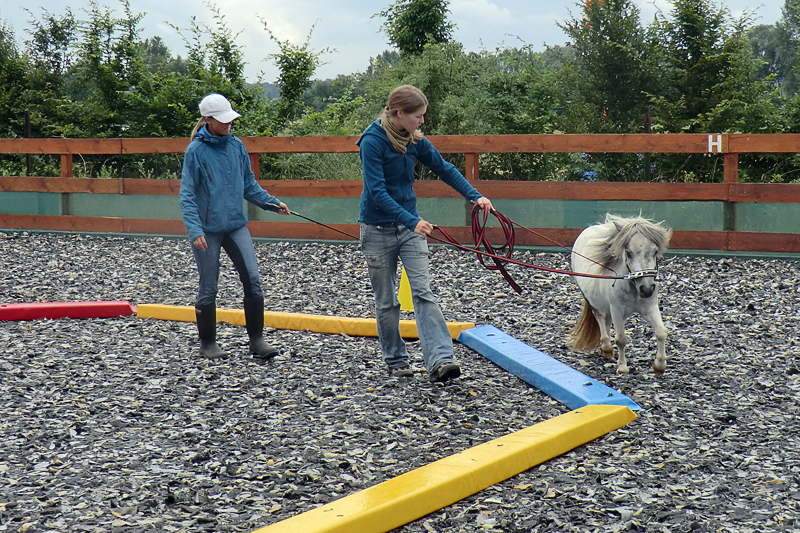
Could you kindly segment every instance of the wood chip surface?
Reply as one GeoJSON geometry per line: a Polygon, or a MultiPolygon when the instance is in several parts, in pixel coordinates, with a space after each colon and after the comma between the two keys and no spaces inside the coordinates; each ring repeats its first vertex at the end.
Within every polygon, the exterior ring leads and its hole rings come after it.
{"type": "MultiPolygon", "coordinates": [[[[377,339],[266,329],[267,340],[284,350],[271,364],[259,365],[248,354],[244,327],[219,324],[218,340],[230,358],[214,363],[198,357],[195,324],[132,318],[0,322],[0,532],[249,532],[371,486],[457,452],[569,411],[564,407],[461,344],[455,346],[463,377],[445,385],[428,382],[417,341],[408,344],[416,374],[412,379],[391,379],[380,358],[377,339]]],[[[638,316],[628,322],[630,376],[615,375],[616,364],[595,353],[575,353],[566,346],[566,334],[577,318],[582,301],[575,283],[569,277],[512,265],[507,269],[525,290],[517,295],[497,273],[483,269],[474,256],[449,247],[433,246],[431,255],[434,290],[448,320],[490,324],[624,393],[644,408],[630,425],[402,527],[394,532],[727,532],[800,531],[800,395],[798,262],[787,259],[668,257],[660,267],[661,310],[669,332],[667,373],[656,378],[651,367],[656,345],[650,328],[638,316]]],[[[188,241],[0,232],[0,303],[127,300],[134,304],[193,305],[198,283],[188,241]]],[[[361,251],[356,245],[256,242],[267,310],[352,317],[374,317],[371,289],[361,251]]],[[[241,286],[229,260],[223,255],[218,306],[241,309],[241,286]]],[[[514,258],[553,268],[568,268],[567,255],[518,251],[514,258]]]]}

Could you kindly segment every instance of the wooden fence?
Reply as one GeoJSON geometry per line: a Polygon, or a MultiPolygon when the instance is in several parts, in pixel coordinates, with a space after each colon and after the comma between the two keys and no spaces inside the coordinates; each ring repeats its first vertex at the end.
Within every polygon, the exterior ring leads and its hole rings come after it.
{"type": "MultiPolygon", "coordinates": [[[[551,201],[562,202],[566,209],[603,209],[606,203],[646,212],[647,205],[668,202],[690,209],[720,206],[719,221],[676,229],[671,248],[800,253],[800,211],[796,219],[794,208],[800,209],[800,185],[738,183],[739,154],[752,153],[794,153],[800,150],[800,134],[628,134],[624,135],[524,135],[432,136],[428,137],[442,153],[464,153],[466,175],[481,192],[499,205],[519,206],[551,201]],[[532,153],[580,152],[592,153],[672,153],[723,154],[725,179],[719,184],[526,181],[484,181],[479,179],[480,153],[532,153]],[[774,223],[768,231],[747,231],[760,226],[759,217],[770,217],[774,223]]],[[[61,157],[61,177],[0,177],[0,210],[0,228],[9,229],[81,231],[111,233],[186,234],[180,217],[126,216],[88,216],[72,213],[72,195],[143,195],[151,197],[179,194],[179,180],[116,179],[72,178],[72,157],[77,154],[183,154],[189,139],[167,139],[0,139],[0,154],[53,154],[61,157]],[[22,212],[15,209],[13,193],[60,196],[57,209],[22,212]]],[[[356,153],[355,137],[242,137],[257,171],[259,155],[281,153],[356,153]]],[[[262,184],[273,194],[287,201],[303,198],[348,199],[351,203],[361,195],[361,181],[300,181],[262,180],[262,184]]],[[[278,220],[252,220],[250,229],[256,237],[342,240],[348,237],[310,223],[282,217],[278,220]]],[[[570,244],[585,224],[585,220],[567,213],[561,222],[541,223],[530,232],[518,232],[519,245],[546,246],[556,242],[570,244]]],[[[453,190],[437,181],[419,181],[415,186],[419,198],[450,199],[445,209],[466,210],[453,190]]],[[[326,220],[323,208],[315,219],[357,236],[356,210],[349,224],[326,220]]],[[[469,241],[468,228],[456,225],[447,229],[462,241],[469,241]]]]}

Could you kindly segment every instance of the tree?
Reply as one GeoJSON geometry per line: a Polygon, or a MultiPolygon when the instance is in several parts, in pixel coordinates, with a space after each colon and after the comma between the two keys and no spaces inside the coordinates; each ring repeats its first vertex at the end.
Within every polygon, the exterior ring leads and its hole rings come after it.
{"type": "Polygon", "coordinates": [[[587,103],[595,107],[595,113],[603,118],[595,125],[603,131],[633,132],[641,130],[642,108],[649,103],[646,91],[653,90],[656,80],[645,30],[641,26],[638,8],[629,0],[587,0],[584,5],[582,18],[573,18],[560,26],[572,39],[571,47],[575,50],[574,66],[581,72],[581,77],[577,79],[581,85],[580,92],[587,103]]]}
{"type": "Polygon", "coordinates": [[[750,18],[746,15],[732,22],[725,7],[715,11],[708,0],[675,0],[670,21],[662,17],[657,28],[664,57],[663,69],[667,83],[659,99],[655,117],[663,131],[688,132],[763,131],[774,118],[774,113],[768,110],[775,105],[771,83],[758,76],[760,61],[752,57],[747,37],[750,18]]]}
{"type": "Polygon", "coordinates": [[[76,59],[72,49],[77,37],[77,23],[70,9],[67,8],[64,15],[58,17],[42,9],[42,17],[37,19],[29,9],[25,11],[34,18],[29,20],[33,27],[29,38],[26,42],[28,55],[37,67],[55,76],[64,76],[76,59]]]}
{"type": "Polygon", "coordinates": [[[464,53],[459,42],[441,45],[428,44],[421,55],[406,54],[401,56],[399,60],[392,68],[382,69],[365,78],[367,100],[371,108],[371,116],[376,117],[386,104],[389,93],[398,86],[408,84],[413,85],[422,91],[429,103],[425,119],[424,131],[428,134],[454,134],[463,133],[462,119],[455,118],[461,113],[459,109],[471,104],[462,102],[466,91],[478,90],[467,82],[475,78],[474,65],[464,53]]]}
{"type": "Polygon", "coordinates": [[[170,67],[156,76],[160,81],[152,85],[152,90],[163,95],[165,103],[173,102],[182,115],[186,111],[195,118],[190,125],[182,124],[182,135],[186,135],[197,119],[197,103],[207,94],[215,92],[225,95],[242,115],[236,122],[235,132],[239,135],[255,135],[268,134],[272,131],[275,114],[274,109],[265,100],[263,87],[259,84],[248,85],[244,77],[245,60],[241,47],[235,42],[238,35],[230,29],[224,16],[214,4],[208,3],[207,7],[213,12],[214,26],[199,24],[193,15],[190,19],[190,38],[184,35],[184,30],[174,25],[187,47],[187,56],[185,63],[179,56],[170,67]],[[161,86],[162,81],[167,83],[166,87],[161,86]]]}
{"type": "Polygon", "coordinates": [[[24,91],[19,94],[17,102],[21,109],[30,110],[32,133],[34,137],[44,135],[58,135],[62,130],[61,126],[69,120],[70,99],[65,95],[65,88],[70,76],[70,71],[77,59],[77,55],[74,48],[78,38],[78,25],[71,10],[67,8],[64,14],[59,16],[42,9],[41,18],[36,18],[30,10],[26,12],[32,17],[28,20],[32,28],[29,32],[29,38],[24,41],[26,46],[25,55],[28,59],[24,91]]]}
{"type": "Polygon", "coordinates": [[[95,1],[90,0],[89,20],[81,22],[79,29],[82,38],[78,44],[77,58],[70,70],[71,75],[66,90],[71,99],[73,123],[65,126],[64,134],[72,136],[119,137],[130,128],[129,111],[126,94],[140,83],[145,74],[144,63],[140,54],[139,27],[143,14],[133,14],[128,0],[121,0],[125,16],[117,19],[107,8],[101,8],[95,1]]]}
{"type": "Polygon", "coordinates": [[[376,15],[385,18],[382,28],[389,38],[389,42],[397,48],[401,54],[421,55],[427,44],[443,44],[451,41],[455,25],[447,21],[447,15],[449,11],[449,0],[400,0],[376,15]]]}
{"type": "Polygon", "coordinates": [[[179,56],[173,57],[170,50],[159,36],[144,40],[142,44],[144,51],[144,59],[147,71],[150,73],[163,72],[173,72],[188,75],[188,70],[185,61],[179,56]]]}
{"type": "Polygon", "coordinates": [[[22,126],[24,109],[20,105],[24,89],[27,66],[16,45],[14,31],[0,19],[0,85],[3,89],[0,93],[0,137],[6,138],[23,136],[24,132],[22,126]]]}
{"type": "MultiPolygon", "coordinates": [[[[563,125],[563,112],[570,94],[560,79],[562,69],[575,70],[564,49],[554,50],[540,54],[532,51],[530,45],[519,48],[508,48],[495,54],[496,68],[486,74],[480,90],[485,95],[480,110],[485,126],[477,133],[504,134],[546,134],[558,132],[563,125]]],[[[510,154],[487,154],[481,158],[481,172],[483,176],[493,175],[499,179],[532,180],[554,179],[559,180],[569,177],[571,154],[510,154]]]]}
{"type": "MultiPolygon", "coordinates": [[[[662,16],[658,19],[656,30],[664,58],[662,62],[665,84],[660,95],[654,99],[653,131],[710,133],[719,132],[754,132],[771,133],[779,131],[778,96],[771,79],[759,78],[759,69],[763,63],[752,55],[747,33],[750,23],[750,14],[733,21],[725,8],[715,9],[708,0],[675,0],[670,20],[662,16]]],[[[721,156],[708,154],[703,156],[659,157],[660,173],[665,179],[689,181],[718,181],[722,179],[721,156]]]]}
{"type": "MultiPolygon", "coordinates": [[[[659,70],[653,66],[658,60],[657,51],[647,31],[641,26],[639,9],[629,0],[586,0],[582,8],[582,18],[573,17],[560,27],[572,38],[570,47],[574,52],[573,68],[562,69],[558,77],[569,96],[567,110],[561,122],[570,133],[620,133],[643,132],[644,109],[650,104],[650,92],[657,91],[659,70]]],[[[635,155],[596,153],[581,156],[581,171],[608,181],[632,181],[644,179],[643,162],[635,155]]]]}
{"type": "Polygon", "coordinates": [[[774,61],[777,78],[783,95],[795,95],[800,89],[800,0],[786,0],[782,12],[782,17],[776,24],[772,33],[774,45],[774,61]]]}
{"type": "Polygon", "coordinates": [[[287,40],[281,41],[270,31],[266,23],[262,21],[265,30],[273,41],[279,46],[280,52],[271,56],[275,60],[280,72],[277,82],[280,96],[278,107],[276,128],[283,128],[298,117],[304,108],[303,97],[312,84],[312,77],[320,63],[320,55],[311,50],[309,44],[313,28],[313,26],[304,44],[297,46],[287,40]]]}
{"type": "Polygon", "coordinates": [[[386,50],[374,58],[370,58],[370,64],[366,71],[366,74],[370,75],[381,69],[391,69],[399,60],[400,56],[398,52],[394,50],[386,50]]]}
{"type": "Polygon", "coordinates": [[[346,97],[346,100],[351,100],[364,94],[363,88],[358,85],[358,77],[353,75],[339,75],[335,79],[319,80],[313,81],[310,87],[304,94],[302,98],[303,105],[310,109],[318,112],[322,112],[327,108],[329,104],[340,102],[346,97]]]}
{"type": "Polygon", "coordinates": [[[751,49],[751,55],[763,63],[759,69],[759,77],[765,79],[771,76],[777,86],[786,89],[787,77],[792,78],[791,68],[787,70],[784,65],[783,58],[789,44],[788,36],[778,25],[757,25],[748,31],[747,36],[751,49]]]}

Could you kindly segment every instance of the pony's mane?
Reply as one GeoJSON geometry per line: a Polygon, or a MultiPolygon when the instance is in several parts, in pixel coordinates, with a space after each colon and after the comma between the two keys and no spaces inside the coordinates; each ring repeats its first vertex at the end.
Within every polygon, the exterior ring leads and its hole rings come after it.
{"type": "Polygon", "coordinates": [[[672,235],[672,230],[663,226],[663,221],[658,223],[640,216],[627,218],[616,215],[607,214],[604,223],[597,226],[598,234],[587,247],[587,255],[597,260],[602,264],[610,265],[620,258],[631,238],[638,233],[657,245],[659,256],[662,256],[667,249],[672,235]]]}

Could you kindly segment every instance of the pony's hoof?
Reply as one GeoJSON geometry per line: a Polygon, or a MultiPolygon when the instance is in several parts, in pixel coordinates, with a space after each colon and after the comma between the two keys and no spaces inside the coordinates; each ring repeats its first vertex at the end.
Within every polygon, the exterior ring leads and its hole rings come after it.
{"type": "Polygon", "coordinates": [[[654,365],[654,374],[657,376],[661,376],[663,375],[665,371],[665,367],[663,368],[655,367],[654,365]]]}
{"type": "Polygon", "coordinates": [[[620,367],[617,369],[617,373],[620,374],[625,375],[629,374],[629,369],[626,365],[626,367],[620,367]]]}
{"type": "Polygon", "coordinates": [[[609,351],[602,351],[602,354],[604,358],[608,360],[613,359],[614,355],[613,350],[609,351]]]}

